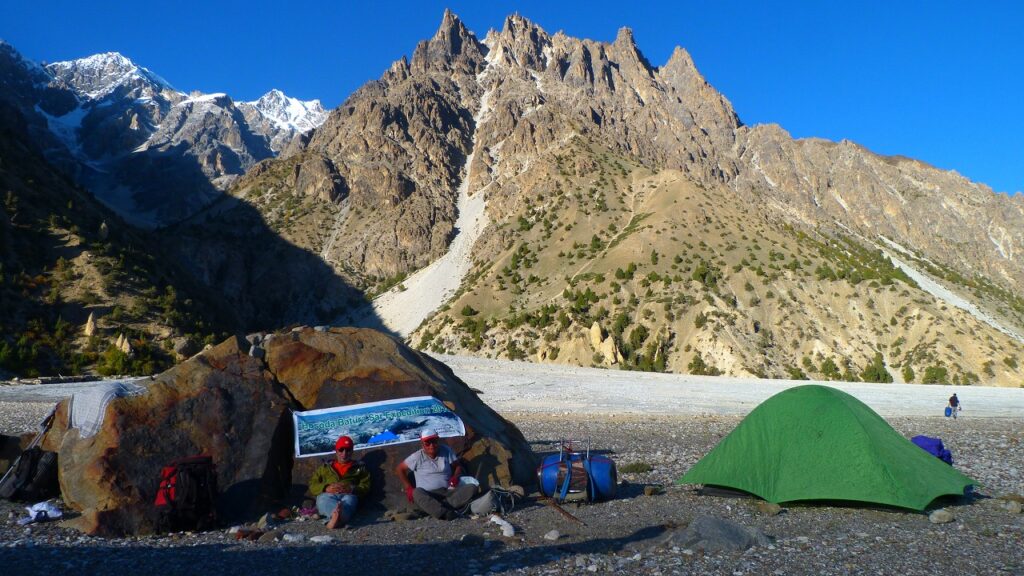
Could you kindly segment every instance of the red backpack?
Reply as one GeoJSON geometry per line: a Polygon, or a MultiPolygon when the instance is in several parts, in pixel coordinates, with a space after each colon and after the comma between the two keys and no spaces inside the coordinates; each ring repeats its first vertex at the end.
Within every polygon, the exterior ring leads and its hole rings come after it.
{"type": "Polygon", "coordinates": [[[216,505],[217,487],[216,470],[211,456],[201,455],[172,461],[169,465],[162,468],[154,503],[157,514],[157,532],[193,530],[206,530],[215,526],[217,518],[216,505]]]}

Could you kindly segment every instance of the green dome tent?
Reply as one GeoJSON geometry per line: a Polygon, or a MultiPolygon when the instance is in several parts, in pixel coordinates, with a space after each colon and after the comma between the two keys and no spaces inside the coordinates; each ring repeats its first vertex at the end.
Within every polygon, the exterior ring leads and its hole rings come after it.
{"type": "Polygon", "coordinates": [[[870,408],[849,394],[827,386],[805,385],[780,392],[759,405],[719,444],[678,480],[680,484],[700,483],[742,490],[774,503],[808,500],[842,500],[866,502],[922,510],[934,499],[943,495],[962,495],[966,487],[976,482],[904,438],[870,408]]]}

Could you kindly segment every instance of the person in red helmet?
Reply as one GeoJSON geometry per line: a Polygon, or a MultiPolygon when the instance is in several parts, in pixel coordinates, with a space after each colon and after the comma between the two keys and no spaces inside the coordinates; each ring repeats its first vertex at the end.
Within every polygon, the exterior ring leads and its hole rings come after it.
{"type": "Polygon", "coordinates": [[[359,499],[370,492],[370,474],[361,461],[353,459],[354,442],[347,436],[340,436],[336,442],[334,460],[325,462],[313,474],[309,483],[309,492],[315,496],[318,512],[322,515],[328,517],[327,527],[332,529],[343,526],[348,523],[358,506],[359,499]]]}
{"type": "Polygon", "coordinates": [[[433,428],[424,428],[420,434],[421,449],[415,452],[398,464],[395,470],[397,475],[403,483],[408,501],[415,504],[418,508],[437,519],[450,520],[456,518],[459,510],[463,508],[473,499],[477,489],[476,485],[459,485],[462,468],[458,458],[448,446],[440,443],[438,433],[433,428]],[[414,475],[415,487],[410,480],[410,471],[414,475]]]}

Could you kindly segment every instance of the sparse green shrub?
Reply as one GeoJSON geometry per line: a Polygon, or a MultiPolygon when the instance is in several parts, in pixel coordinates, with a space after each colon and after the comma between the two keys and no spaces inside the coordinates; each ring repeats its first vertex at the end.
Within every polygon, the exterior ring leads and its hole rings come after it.
{"type": "Polygon", "coordinates": [[[821,364],[821,373],[824,378],[828,380],[836,380],[841,377],[841,373],[835,361],[830,357],[826,357],[821,364]]]}
{"type": "Polygon", "coordinates": [[[995,377],[994,366],[994,361],[989,360],[984,363],[983,368],[983,372],[987,377],[991,378],[995,377]]]}
{"type": "Polygon", "coordinates": [[[711,263],[701,260],[691,275],[692,279],[699,282],[708,288],[716,288],[717,282],[721,279],[721,275],[718,269],[711,263]]]}
{"type": "Polygon", "coordinates": [[[651,471],[655,468],[646,462],[631,462],[620,467],[618,472],[625,473],[646,473],[651,471]]]}
{"type": "Polygon", "coordinates": [[[902,374],[903,378],[906,383],[912,383],[916,375],[911,365],[909,364],[905,364],[902,370],[902,374]]]}
{"type": "Polygon", "coordinates": [[[688,365],[688,369],[689,373],[695,375],[716,376],[721,375],[721,372],[715,367],[706,363],[698,352],[693,358],[688,365]]]}
{"type": "Polygon", "coordinates": [[[922,378],[922,383],[927,384],[944,384],[948,382],[948,371],[943,365],[933,365],[927,367],[922,378]]]}
{"type": "Polygon", "coordinates": [[[649,331],[643,324],[639,324],[632,329],[629,335],[627,343],[625,347],[627,351],[632,352],[640,349],[649,336],[649,331]]]}
{"type": "Polygon", "coordinates": [[[798,367],[794,366],[791,366],[786,368],[788,374],[790,379],[795,380],[809,380],[808,376],[798,367]]]}
{"type": "Polygon", "coordinates": [[[695,317],[695,328],[700,329],[706,325],[707,321],[707,317],[703,312],[699,312],[695,317]]]}
{"type": "Polygon", "coordinates": [[[886,370],[884,360],[880,352],[876,352],[872,360],[861,373],[861,378],[864,382],[883,383],[891,383],[893,379],[890,373],[886,370]]]}
{"type": "Polygon", "coordinates": [[[520,348],[518,342],[512,338],[506,345],[506,355],[509,360],[522,360],[526,358],[526,352],[520,348]]]}
{"type": "Polygon", "coordinates": [[[817,369],[814,364],[812,359],[808,356],[804,356],[801,363],[804,369],[809,373],[817,372],[817,369]]]}

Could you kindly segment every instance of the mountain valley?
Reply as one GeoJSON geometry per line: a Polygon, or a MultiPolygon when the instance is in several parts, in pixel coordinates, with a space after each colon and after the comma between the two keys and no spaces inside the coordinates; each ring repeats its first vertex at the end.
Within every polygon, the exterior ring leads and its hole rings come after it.
{"type": "MultiPolygon", "coordinates": [[[[879,156],[852,142],[793,138],[777,125],[744,126],[728,99],[707,83],[686,51],[679,47],[664,66],[652,66],[625,27],[610,44],[549,33],[517,14],[479,40],[452,12],[446,12],[437,33],[330,112],[272,91],[255,103],[235,102],[224,94],[186,95],[117,54],[40,67],[4,60],[0,95],[25,118],[28,137],[48,160],[126,219],[116,227],[139,234],[190,292],[192,305],[231,311],[203,325],[208,332],[268,329],[294,324],[355,323],[386,329],[431,352],[637,370],[772,378],[1019,386],[1024,379],[1024,258],[1024,201],[908,158],[879,156]],[[943,288],[943,297],[915,276],[943,288]]],[[[168,342],[186,332],[149,329],[168,342]]],[[[33,269],[46,278],[56,274],[53,262],[33,269]]]]}

